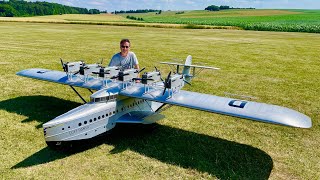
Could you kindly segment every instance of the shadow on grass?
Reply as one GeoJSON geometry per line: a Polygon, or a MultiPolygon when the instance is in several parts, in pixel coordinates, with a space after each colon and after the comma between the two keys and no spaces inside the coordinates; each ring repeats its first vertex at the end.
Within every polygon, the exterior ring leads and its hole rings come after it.
{"type": "Polygon", "coordinates": [[[44,123],[70,110],[82,104],[76,102],[68,101],[54,97],[44,96],[22,96],[15,98],[11,99],[2,101],[0,101],[0,108],[9,112],[23,115],[29,117],[21,122],[25,123],[33,121],[38,121],[40,124],[36,128],[41,128],[43,123],[44,123]]]}
{"type": "Polygon", "coordinates": [[[148,127],[135,127],[128,125],[123,125],[116,127],[108,137],[107,144],[115,146],[111,153],[118,153],[128,149],[139,153],[145,156],[157,159],[165,163],[176,165],[188,169],[194,169],[198,171],[205,172],[217,177],[219,179],[268,179],[273,167],[273,162],[270,156],[261,150],[248,145],[241,144],[234,142],[218,138],[166,126],[156,124],[154,128],[148,127]]]}
{"type": "MultiPolygon", "coordinates": [[[[273,167],[273,162],[270,156],[261,150],[250,146],[209,136],[162,125],[134,125],[118,124],[109,134],[100,136],[90,140],[80,141],[74,143],[73,148],[66,151],[58,151],[52,150],[46,147],[12,167],[12,169],[27,167],[42,164],[67,157],[73,154],[82,152],[89,149],[96,147],[103,144],[111,145],[115,147],[112,151],[107,153],[120,153],[126,150],[134,151],[144,156],[157,159],[162,162],[186,168],[208,173],[220,179],[268,179],[273,167]]],[[[48,99],[62,103],[67,106],[73,106],[75,103],[51,97],[47,97],[48,99]]],[[[46,114],[44,111],[42,115],[31,114],[32,119],[39,119],[46,114]]],[[[20,112],[25,115],[29,113],[28,109],[25,114],[22,109],[20,112]]],[[[62,108],[58,111],[64,111],[64,108],[57,106],[57,108],[62,108]]],[[[46,97],[35,97],[35,99],[40,98],[46,97]]],[[[27,96],[23,98],[29,99],[27,96]]],[[[11,109],[15,112],[18,111],[11,109]]]]}

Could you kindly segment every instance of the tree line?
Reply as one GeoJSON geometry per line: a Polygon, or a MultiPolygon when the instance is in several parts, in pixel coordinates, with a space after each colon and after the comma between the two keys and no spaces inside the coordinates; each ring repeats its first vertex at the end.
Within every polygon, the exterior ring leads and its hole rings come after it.
{"type": "Polygon", "coordinates": [[[116,14],[131,13],[141,13],[156,12],[160,12],[161,14],[161,10],[147,9],[139,9],[141,10],[137,9],[139,10],[131,10],[123,11],[125,10],[116,11],[112,12],[112,14],[116,14]]]}
{"type": "Polygon", "coordinates": [[[222,6],[211,5],[207,7],[206,6],[205,10],[212,11],[226,10],[231,9],[256,9],[254,8],[250,8],[252,7],[248,8],[235,8],[224,5],[225,6],[220,5],[222,6]]]}
{"type": "Polygon", "coordinates": [[[89,10],[85,8],[73,7],[59,4],[55,3],[43,2],[29,2],[22,0],[16,0],[2,1],[0,0],[0,16],[5,17],[11,17],[32,16],[52,15],[63,14],[100,14],[100,11],[96,9],[91,9],[89,10]]]}

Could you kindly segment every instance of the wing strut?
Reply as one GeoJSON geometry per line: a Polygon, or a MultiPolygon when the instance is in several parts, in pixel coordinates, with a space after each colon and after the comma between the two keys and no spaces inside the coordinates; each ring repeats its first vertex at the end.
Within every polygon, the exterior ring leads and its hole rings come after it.
{"type": "Polygon", "coordinates": [[[77,95],[81,98],[84,103],[87,103],[83,97],[78,93],[74,87],[70,85],[70,86],[77,95]]]}
{"type": "Polygon", "coordinates": [[[92,94],[93,92],[91,89],[88,89],[92,94]]]}

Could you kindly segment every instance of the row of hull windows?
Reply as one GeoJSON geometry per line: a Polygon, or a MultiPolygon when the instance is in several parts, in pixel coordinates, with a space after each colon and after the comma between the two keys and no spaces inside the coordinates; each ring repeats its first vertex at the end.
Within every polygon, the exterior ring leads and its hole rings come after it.
{"type": "MultiPolygon", "coordinates": [[[[102,119],[106,117],[111,116],[111,115],[116,113],[117,112],[118,114],[118,108],[117,110],[112,112],[110,110],[110,112],[97,117],[97,118],[93,118],[88,121],[84,121],[83,124],[85,125],[89,123],[87,122],[91,123],[97,121],[98,118],[99,121],[102,117],[102,119]]],[[[128,108],[133,107],[135,106],[133,105],[137,105],[144,102],[145,101],[147,100],[139,100],[134,102],[132,102],[134,103],[127,106],[128,108]]],[[[79,123],[78,124],[79,127],[83,125],[82,124],[81,122],[79,123]]],[[[122,107],[121,110],[124,111],[124,107],[122,107]]],[[[72,127],[68,126],[68,130],[69,129],[72,127]]],[[[65,130],[65,128],[62,128],[62,130],[65,130]]]]}
{"type": "MultiPolygon", "coordinates": [[[[127,105],[127,107],[128,109],[135,106],[136,105],[143,103],[143,102],[147,100],[137,100],[139,101],[135,101],[131,104],[127,105]]],[[[121,111],[124,111],[125,109],[125,107],[123,107],[122,106],[121,111]]],[[[117,111],[118,113],[118,110],[117,111]]]]}
{"type": "MultiPolygon", "coordinates": [[[[83,124],[85,125],[89,123],[91,123],[104,118],[113,115],[111,114],[115,114],[115,111],[111,112],[110,112],[102,115],[95,118],[93,118],[88,121],[84,121],[83,124]]],[[[82,124],[81,122],[79,123],[78,124],[79,127],[83,125],[82,124]]],[[[70,126],[68,126],[68,129],[70,129],[70,126]]],[[[62,130],[65,130],[65,128],[62,128],[62,130]]]]}
{"type": "MultiPolygon", "coordinates": [[[[105,114],[106,115],[99,116],[96,118],[91,119],[90,118],[89,123],[93,123],[91,122],[98,120],[96,119],[100,120],[102,117],[102,119],[106,117],[111,116],[113,114],[115,114],[115,111],[111,112],[110,110],[110,112],[105,114]]],[[[85,125],[89,122],[85,121],[84,120],[83,124],[85,124],[85,125]]],[[[79,123],[78,126],[81,126],[82,124],[82,123],[79,123]]]]}

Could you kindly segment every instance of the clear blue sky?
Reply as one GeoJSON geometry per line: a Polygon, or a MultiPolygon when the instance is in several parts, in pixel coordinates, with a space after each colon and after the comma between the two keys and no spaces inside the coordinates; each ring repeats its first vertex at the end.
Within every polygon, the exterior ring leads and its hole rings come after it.
{"type": "MultiPolygon", "coordinates": [[[[81,7],[89,9],[93,9],[106,10],[109,12],[116,10],[129,10],[144,9],[179,10],[201,10],[210,5],[227,5],[231,7],[253,7],[259,9],[320,9],[320,0],[39,0],[42,1],[53,2],[66,5],[77,7],[81,7]]],[[[28,0],[31,1],[37,1],[35,0],[28,0]]]]}

